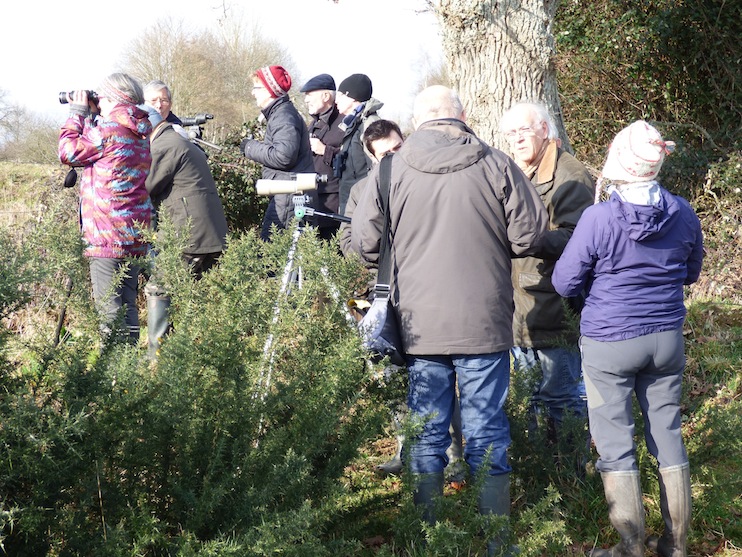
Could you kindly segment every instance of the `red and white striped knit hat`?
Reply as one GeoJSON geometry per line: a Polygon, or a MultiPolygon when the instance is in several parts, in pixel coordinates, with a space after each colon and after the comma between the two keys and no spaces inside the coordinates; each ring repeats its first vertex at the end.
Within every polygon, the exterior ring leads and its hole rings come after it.
{"type": "Polygon", "coordinates": [[[264,67],[259,69],[255,72],[255,76],[259,79],[274,99],[288,93],[292,83],[289,73],[281,66],[274,65],[264,67]]]}

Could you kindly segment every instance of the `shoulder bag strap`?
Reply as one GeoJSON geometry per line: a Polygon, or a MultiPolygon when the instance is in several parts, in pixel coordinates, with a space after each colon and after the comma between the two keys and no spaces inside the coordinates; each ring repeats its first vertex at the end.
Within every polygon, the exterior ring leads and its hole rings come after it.
{"type": "Polygon", "coordinates": [[[380,163],[379,182],[380,202],[384,220],[383,225],[383,229],[380,241],[380,249],[378,262],[377,287],[381,285],[386,288],[387,297],[389,292],[391,264],[390,225],[389,202],[389,197],[391,178],[392,154],[387,154],[380,163]]]}

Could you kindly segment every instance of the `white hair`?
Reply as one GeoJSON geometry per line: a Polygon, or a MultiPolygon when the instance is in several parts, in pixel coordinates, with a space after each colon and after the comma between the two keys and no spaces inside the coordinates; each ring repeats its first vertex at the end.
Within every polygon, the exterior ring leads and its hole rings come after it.
{"type": "Polygon", "coordinates": [[[413,119],[417,128],[423,123],[431,120],[447,118],[459,119],[463,121],[465,116],[463,105],[457,93],[453,90],[444,86],[439,85],[435,85],[425,89],[419,93],[415,99],[413,107],[413,119]]]}
{"type": "Polygon", "coordinates": [[[546,123],[547,127],[547,139],[557,139],[559,136],[558,130],[553,118],[544,104],[539,102],[523,101],[513,105],[507,110],[503,114],[500,120],[500,130],[503,132],[507,131],[503,126],[508,117],[521,110],[528,110],[535,116],[535,120],[534,124],[546,123]]]}
{"type": "Polygon", "coordinates": [[[168,86],[163,81],[157,80],[153,80],[144,85],[144,94],[146,95],[150,92],[155,93],[164,90],[166,93],[168,100],[172,100],[171,92],[168,86]]]}

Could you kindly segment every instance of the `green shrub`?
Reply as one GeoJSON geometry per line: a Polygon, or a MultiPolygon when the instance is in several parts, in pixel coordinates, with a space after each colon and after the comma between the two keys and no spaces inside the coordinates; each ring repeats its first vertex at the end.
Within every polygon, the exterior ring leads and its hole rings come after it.
{"type": "MultiPolygon", "coordinates": [[[[342,295],[364,281],[362,266],[339,255],[336,245],[328,245],[309,233],[298,238],[296,260],[303,273],[302,287],[280,292],[291,234],[279,234],[271,244],[260,241],[254,231],[232,237],[219,266],[196,284],[178,263],[177,241],[166,221],[158,232],[158,268],[171,291],[174,328],[155,362],[147,361],[143,347],[99,343],[94,323],[68,323],[69,335],[55,348],[49,343],[27,343],[20,360],[6,367],[1,380],[5,394],[0,400],[3,458],[0,467],[4,545],[15,555],[167,555],[183,544],[193,551],[226,542],[249,543],[253,554],[301,554],[296,547],[317,545],[331,515],[318,511],[337,490],[339,478],[362,444],[378,435],[387,419],[385,393],[368,368],[353,324],[349,322],[342,295]]],[[[48,281],[54,282],[62,252],[50,251],[48,281]]],[[[14,291],[7,280],[0,290],[14,291]]]]}
{"type": "Polygon", "coordinates": [[[246,158],[240,151],[239,146],[243,138],[249,133],[259,138],[264,131],[263,127],[256,122],[249,122],[244,124],[238,129],[227,134],[220,150],[213,150],[207,147],[211,171],[216,183],[219,194],[222,201],[230,230],[235,232],[247,230],[260,224],[269,199],[257,195],[255,188],[256,181],[261,177],[262,166],[246,158]]]}
{"type": "Polygon", "coordinates": [[[634,120],[643,119],[659,124],[666,138],[681,140],[687,147],[688,167],[695,169],[685,178],[702,181],[706,164],[718,157],[741,147],[739,94],[742,65],[738,44],[742,28],[742,7],[737,3],[700,0],[679,3],[668,0],[655,0],[639,3],[623,0],[573,1],[559,3],[554,29],[558,52],[557,65],[561,102],[565,115],[565,124],[575,151],[599,170],[610,141],[619,130],[634,120]]]}

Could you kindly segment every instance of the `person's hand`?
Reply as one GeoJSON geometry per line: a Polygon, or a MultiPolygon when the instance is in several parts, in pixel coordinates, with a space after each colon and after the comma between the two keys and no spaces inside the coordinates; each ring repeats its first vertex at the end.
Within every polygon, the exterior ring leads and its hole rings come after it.
{"type": "Polygon", "coordinates": [[[78,91],[73,91],[70,100],[70,104],[82,106],[86,108],[89,106],[88,92],[85,90],[76,90],[78,91]]]}
{"type": "Polygon", "coordinates": [[[240,149],[241,153],[246,155],[246,149],[248,145],[253,139],[253,138],[252,134],[248,134],[242,141],[240,145],[240,149]]]}
{"type": "Polygon", "coordinates": [[[92,101],[89,100],[87,90],[78,90],[73,92],[69,97],[70,113],[86,116],[90,112],[92,101]]]}
{"type": "Polygon", "coordinates": [[[310,143],[311,149],[315,155],[324,155],[326,147],[324,143],[319,139],[315,137],[310,137],[310,143]]]}

